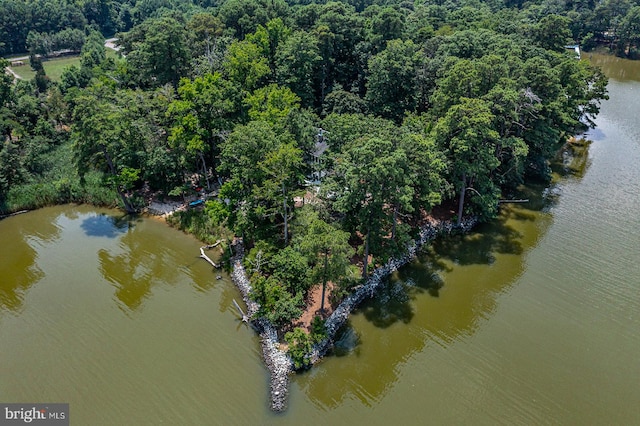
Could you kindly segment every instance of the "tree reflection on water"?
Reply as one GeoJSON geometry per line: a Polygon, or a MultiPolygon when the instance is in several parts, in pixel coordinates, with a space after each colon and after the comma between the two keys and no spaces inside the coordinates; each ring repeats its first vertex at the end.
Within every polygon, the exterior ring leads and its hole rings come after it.
{"type": "Polygon", "coordinates": [[[56,218],[52,217],[44,221],[34,220],[33,213],[16,216],[0,221],[0,235],[5,243],[0,244],[0,310],[7,309],[18,311],[22,308],[23,298],[28,289],[44,277],[44,273],[38,265],[38,246],[53,242],[60,237],[60,228],[56,223],[56,218]]]}
{"type": "Polygon", "coordinates": [[[347,399],[355,398],[368,407],[383,397],[398,379],[401,368],[413,355],[434,344],[445,347],[474,334],[482,322],[494,313],[499,295],[505,293],[523,270],[523,254],[534,245],[547,228],[551,218],[544,211],[544,203],[532,203],[534,207],[530,209],[523,205],[507,206],[498,220],[480,227],[471,234],[437,240],[417,259],[392,275],[374,299],[366,301],[357,311],[338,336],[336,353],[340,359],[330,358],[307,373],[293,379],[320,408],[335,408],[347,399]]]}

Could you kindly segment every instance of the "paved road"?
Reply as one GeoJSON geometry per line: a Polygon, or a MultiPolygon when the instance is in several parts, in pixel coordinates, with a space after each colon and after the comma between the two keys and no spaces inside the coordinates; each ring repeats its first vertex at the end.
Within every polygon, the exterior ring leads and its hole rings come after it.
{"type": "Polygon", "coordinates": [[[11,62],[14,61],[26,60],[29,59],[29,56],[21,56],[23,57],[18,57],[6,58],[7,60],[11,62]]]}
{"type": "Polygon", "coordinates": [[[109,48],[115,51],[119,51],[121,48],[120,46],[116,46],[116,44],[115,42],[119,39],[115,38],[110,38],[105,40],[105,47],[109,48]]]}

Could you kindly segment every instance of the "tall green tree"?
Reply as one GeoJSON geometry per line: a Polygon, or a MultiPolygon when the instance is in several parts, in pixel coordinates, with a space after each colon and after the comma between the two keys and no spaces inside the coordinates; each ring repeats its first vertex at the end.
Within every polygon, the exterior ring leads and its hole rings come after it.
{"type": "Polygon", "coordinates": [[[398,10],[391,7],[385,7],[379,11],[376,15],[371,18],[369,26],[369,31],[367,35],[368,40],[372,45],[373,51],[376,53],[384,49],[387,41],[403,38],[405,26],[405,15],[398,10]]]}
{"type": "Polygon", "coordinates": [[[225,72],[229,79],[239,85],[245,91],[250,92],[257,88],[266,78],[271,73],[268,60],[262,53],[260,48],[255,43],[245,40],[243,41],[235,41],[229,46],[225,60],[223,64],[225,72]]]}
{"type": "Polygon", "coordinates": [[[237,39],[242,40],[247,35],[256,31],[258,25],[266,25],[269,21],[278,17],[285,18],[289,15],[290,10],[285,0],[230,0],[224,2],[220,7],[218,15],[224,24],[237,39]]]}
{"type": "Polygon", "coordinates": [[[278,131],[283,131],[286,125],[285,121],[290,116],[291,112],[299,107],[300,98],[288,88],[279,86],[275,84],[270,84],[255,91],[246,97],[244,102],[248,107],[248,115],[251,120],[260,121],[264,121],[272,125],[278,131]]]}
{"type": "Polygon", "coordinates": [[[251,279],[253,288],[252,295],[253,299],[260,303],[260,308],[257,315],[266,318],[278,327],[282,327],[302,315],[303,298],[301,292],[293,296],[286,288],[276,277],[272,275],[268,277],[256,273],[251,279]]]}
{"type": "Polygon", "coordinates": [[[569,29],[569,20],[565,17],[553,14],[544,16],[533,29],[534,35],[534,40],[542,47],[546,49],[559,52],[563,51],[565,47],[571,40],[571,32],[569,29]]]}
{"type": "Polygon", "coordinates": [[[640,6],[633,6],[627,13],[622,20],[620,26],[618,46],[618,52],[626,55],[627,56],[633,56],[634,52],[638,52],[638,46],[640,43],[640,6]]]}
{"type": "Polygon", "coordinates": [[[322,59],[319,50],[316,38],[306,32],[299,31],[292,34],[285,42],[280,45],[276,54],[276,70],[277,78],[279,83],[288,87],[299,96],[304,107],[309,107],[313,106],[314,100],[314,77],[318,71],[319,66],[322,59]]]}
{"type": "Polygon", "coordinates": [[[291,34],[291,29],[287,26],[281,18],[276,18],[269,21],[265,26],[259,25],[254,33],[247,35],[246,40],[258,46],[262,54],[268,61],[268,63],[272,71],[275,71],[276,65],[276,54],[280,45],[281,45],[287,41],[291,34]]]}
{"type": "Polygon", "coordinates": [[[369,74],[367,78],[367,92],[366,97],[371,111],[384,117],[400,122],[405,113],[414,111],[416,100],[416,87],[417,71],[420,59],[417,48],[412,41],[393,40],[388,42],[385,50],[376,55],[369,60],[369,74]]]}
{"type": "Polygon", "coordinates": [[[323,91],[322,100],[331,87],[336,83],[340,84],[343,88],[349,89],[359,84],[359,80],[363,75],[366,60],[361,60],[358,44],[364,40],[363,28],[364,18],[356,13],[354,7],[344,3],[332,1],[325,4],[320,8],[318,18],[316,22],[316,35],[320,41],[320,48],[323,59],[322,86],[323,91]]]}
{"type": "Polygon", "coordinates": [[[123,148],[119,133],[120,127],[122,125],[120,111],[112,104],[95,93],[88,92],[75,99],[76,106],[73,112],[72,138],[74,143],[73,148],[79,175],[83,177],[90,168],[94,167],[108,174],[114,188],[117,192],[125,209],[129,213],[135,213],[136,209],[130,200],[127,188],[129,183],[127,177],[131,177],[130,169],[118,162],[128,150],[123,148]]]}
{"type": "Polygon", "coordinates": [[[279,145],[276,149],[268,153],[264,161],[260,162],[260,166],[265,172],[269,179],[263,182],[260,193],[274,195],[275,191],[280,192],[282,202],[282,215],[284,223],[284,242],[286,246],[289,241],[289,233],[288,222],[291,191],[297,187],[301,181],[303,164],[302,151],[292,143],[285,143],[279,145]]]}
{"type": "Polygon", "coordinates": [[[298,236],[296,242],[302,252],[306,254],[308,262],[312,269],[311,276],[315,283],[322,283],[321,308],[324,313],[324,302],[327,282],[331,281],[337,284],[347,273],[350,257],[353,250],[348,243],[349,234],[331,225],[323,220],[316,214],[312,214],[308,226],[303,235],[298,236]]]}
{"type": "Polygon", "coordinates": [[[409,180],[410,172],[406,153],[390,139],[367,135],[355,141],[353,145],[349,146],[338,156],[336,168],[327,186],[326,190],[331,198],[335,198],[334,208],[345,215],[351,223],[351,226],[363,236],[364,246],[363,276],[367,276],[368,268],[368,260],[372,247],[376,254],[381,253],[385,236],[394,226],[398,211],[403,212],[411,209],[411,202],[413,195],[413,188],[409,180]]]}
{"type": "Polygon", "coordinates": [[[437,145],[434,136],[427,133],[423,117],[409,116],[402,127],[402,135],[398,144],[406,154],[410,175],[408,176],[410,184],[413,188],[412,208],[405,210],[416,212],[424,211],[428,212],[442,201],[448,186],[445,178],[447,170],[447,162],[445,154],[437,145]]]}
{"type": "Polygon", "coordinates": [[[211,56],[216,52],[216,44],[223,33],[224,25],[219,18],[209,13],[195,13],[187,23],[188,37],[191,51],[194,56],[203,56],[211,62],[215,59],[211,56]]]}
{"type": "Polygon", "coordinates": [[[461,103],[450,108],[443,118],[439,120],[435,129],[437,139],[440,145],[447,150],[451,167],[451,177],[454,181],[454,186],[459,195],[458,214],[458,224],[462,220],[466,195],[469,190],[473,191],[473,195],[479,200],[480,213],[490,217],[496,212],[500,191],[492,180],[492,172],[501,164],[496,155],[496,151],[501,141],[498,133],[493,126],[495,118],[491,112],[488,103],[480,99],[462,98],[461,103]]]}
{"type": "MultiPolygon", "coordinates": [[[[11,137],[11,131],[15,117],[12,105],[15,99],[15,96],[13,88],[13,77],[4,71],[0,76],[0,136],[3,140],[11,137]]],[[[0,67],[3,71],[9,64],[9,62],[1,58],[0,59],[0,67]]]]}
{"type": "Polygon", "coordinates": [[[102,64],[106,59],[106,49],[104,45],[104,38],[98,31],[92,31],[87,38],[81,50],[81,66],[87,68],[89,70],[102,64]]]}
{"type": "Polygon", "coordinates": [[[22,157],[19,145],[8,139],[6,139],[0,143],[0,202],[4,201],[6,195],[11,187],[15,185],[23,182],[26,175],[26,171],[23,164],[22,157]]]}
{"type": "Polygon", "coordinates": [[[300,108],[300,98],[287,87],[271,84],[256,90],[244,98],[244,105],[248,108],[247,115],[251,120],[264,121],[270,124],[275,132],[280,135],[286,135],[294,138],[297,147],[307,153],[312,149],[316,132],[316,118],[310,111],[300,108]]]}
{"type": "MultiPolygon", "coordinates": [[[[223,78],[220,73],[214,73],[195,78],[194,80],[182,79],[178,88],[178,98],[169,105],[168,112],[174,121],[170,131],[169,142],[172,147],[181,151],[191,158],[196,158],[201,162],[203,175],[207,183],[207,187],[210,188],[208,163],[206,157],[214,160],[219,151],[218,145],[223,138],[233,127],[234,122],[239,116],[239,89],[229,81],[223,78]]],[[[212,169],[215,175],[215,164],[212,169]]]]}
{"type": "Polygon", "coordinates": [[[119,35],[119,42],[122,47],[122,53],[126,56],[128,72],[131,76],[133,83],[142,87],[157,87],[169,83],[176,87],[181,77],[185,75],[190,55],[185,24],[169,16],[165,16],[161,18],[148,19],[128,32],[119,35]]]}
{"type": "Polygon", "coordinates": [[[221,145],[220,169],[228,178],[221,190],[221,197],[228,199],[231,211],[230,222],[239,234],[243,234],[249,240],[253,238],[273,237],[272,227],[275,217],[279,212],[284,200],[278,197],[282,188],[276,180],[277,166],[280,159],[275,155],[282,145],[289,145],[294,142],[289,134],[277,134],[269,123],[262,121],[251,121],[245,125],[237,125],[221,145]],[[266,158],[270,158],[270,162],[265,164],[266,158]]]}

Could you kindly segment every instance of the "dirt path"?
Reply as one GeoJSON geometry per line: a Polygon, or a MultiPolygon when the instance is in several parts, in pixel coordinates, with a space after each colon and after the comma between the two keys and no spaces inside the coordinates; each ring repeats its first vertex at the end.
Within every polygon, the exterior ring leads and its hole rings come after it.
{"type": "MultiPolygon", "coordinates": [[[[295,327],[301,327],[309,331],[311,323],[314,317],[321,314],[320,310],[321,306],[322,284],[313,287],[309,292],[307,298],[307,305],[302,315],[294,324],[295,327]]],[[[328,282],[326,287],[324,308],[326,309],[322,318],[327,318],[333,311],[333,310],[329,301],[329,297],[334,288],[334,284],[332,282],[328,282]]]]}
{"type": "Polygon", "coordinates": [[[10,67],[6,67],[5,70],[8,74],[12,75],[14,79],[22,79],[22,77],[15,73],[10,67]]]}

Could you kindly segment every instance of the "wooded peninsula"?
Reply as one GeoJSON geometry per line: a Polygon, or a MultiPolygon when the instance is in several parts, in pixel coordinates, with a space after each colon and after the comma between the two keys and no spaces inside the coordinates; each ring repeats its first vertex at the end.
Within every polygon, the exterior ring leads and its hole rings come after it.
{"type": "Polygon", "coordinates": [[[325,322],[340,304],[367,286],[372,270],[388,267],[440,231],[452,232],[496,217],[501,202],[514,199],[518,187],[528,181],[549,181],[549,161],[569,137],[590,127],[606,94],[607,78],[579,56],[594,48],[607,49],[614,54],[635,58],[640,34],[640,5],[626,0],[572,2],[491,0],[429,1],[179,0],[4,0],[0,5],[0,57],[0,67],[8,71],[0,76],[0,216],[53,204],[84,203],[119,207],[132,214],[144,211],[154,201],[183,205],[166,220],[210,245],[218,240],[226,265],[240,267],[250,320],[271,339],[294,369],[308,368],[334,335],[325,322]],[[57,77],[47,75],[47,64],[70,55],[78,58],[57,77]],[[20,67],[30,67],[34,78],[20,78],[20,67]]]}

